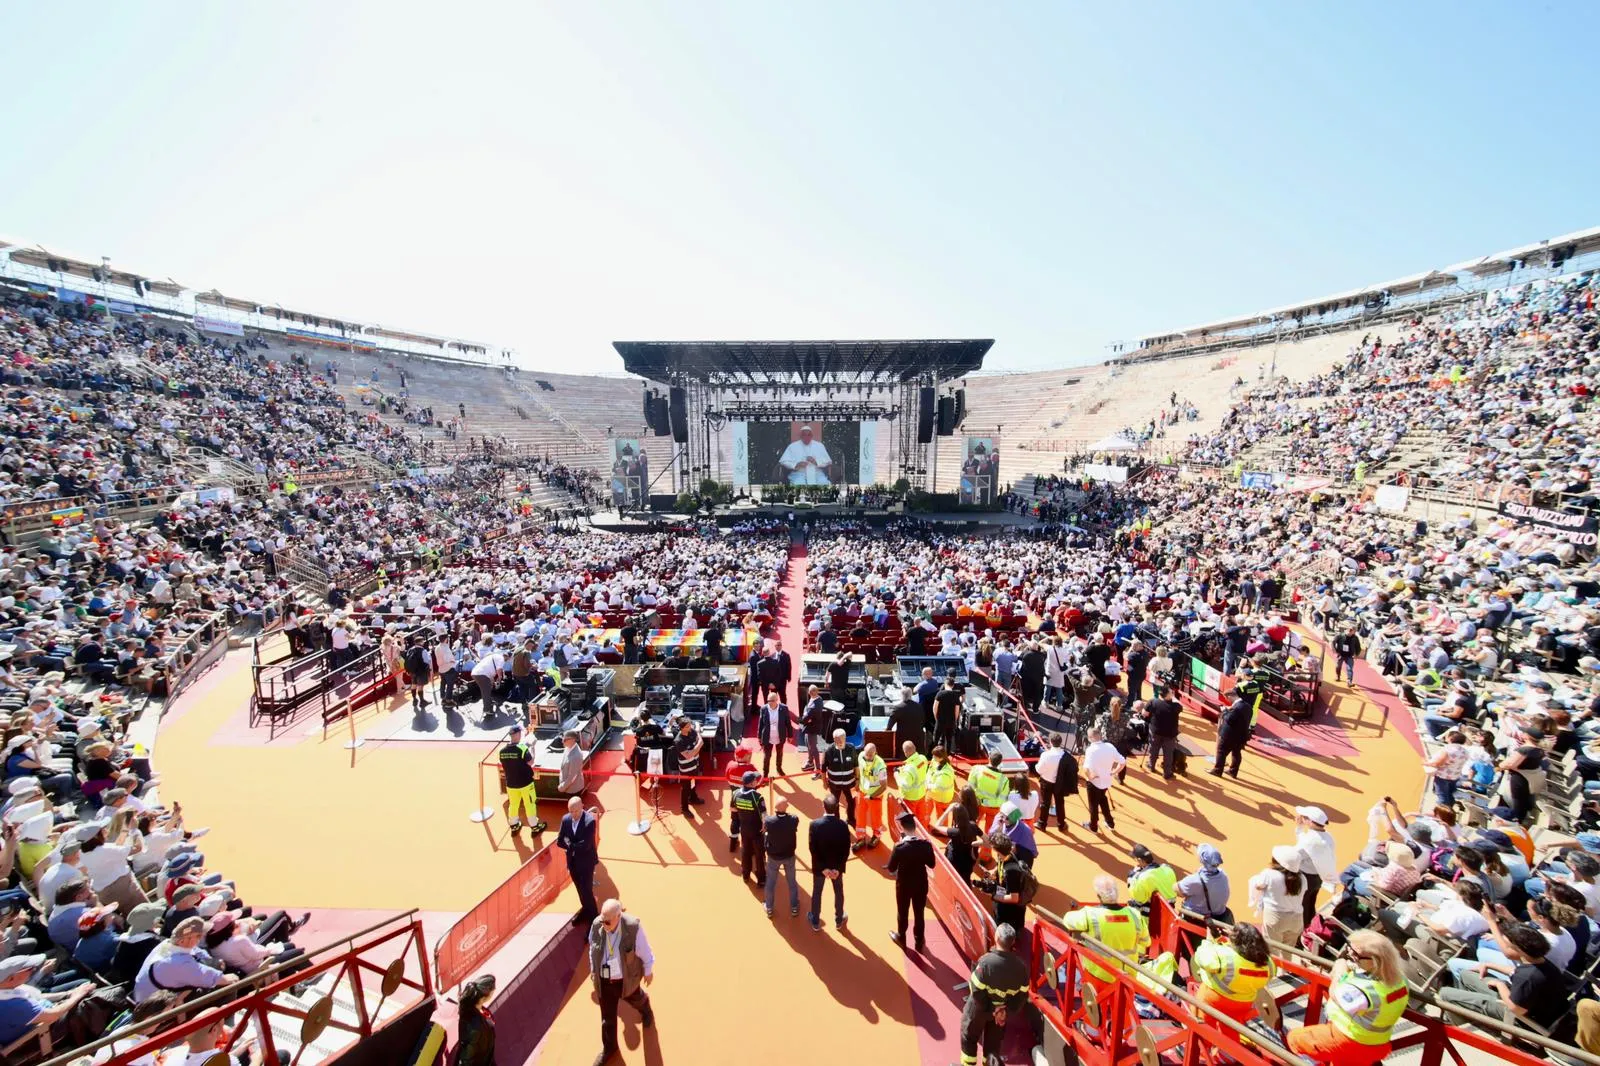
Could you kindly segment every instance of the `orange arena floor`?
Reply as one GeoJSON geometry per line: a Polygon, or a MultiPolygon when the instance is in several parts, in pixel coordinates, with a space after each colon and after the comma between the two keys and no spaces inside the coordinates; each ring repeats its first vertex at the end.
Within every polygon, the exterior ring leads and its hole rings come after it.
{"type": "MultiPolygon", "coordinates": [[[[741,883],[726,837],[725,790],[711,789],[693,822],[676,815],[676,798],[647,836],[629,836],[633,794],[628,778],[611,778],[598,790],[603,807],[599,896],[615,894],[644,922],[659,963],[651,991],[659,1024],[646,1034],[623,1006],[624,1062],[717,1065],[751,1061],[800,1061],[826,1046],[869,1062],[954,1062],[957,1007],[948,988],[966,976],[954,951],[931,919],[929,958],[909,957],[887,938],[894,924],[893,884],[881,870],[887,849],[866,853],[847,873],[848,932],[811,933],[803,923],[810,882],[801,845],[802,916],[791,920],[781,885],[777,919],[766,920],[757,891],[741,883]]],[[[235,652],[184,696],[163,721],[155,754],[163,796],[183,802],[189,824],[214,827],[205,844],[207,864],[236,879],[247,902],[335,913],[301,935],[313,947],[318,928],[338,928],[338,912],[429,911],[438,927],[478,901],[532,852],[531,837],[511,838],[502,809],[488,824],[473,824],[481,744],[371,741],[351,755],[343,723],[323,741],[319,731],[295,730],[271,743],[244,725],[250,685],[248,652],[235,652]]],[[[1313,726],[1293,730],[1272,721],[1248,750],[1240,781],[1212,779],[1193,761],[1190,776],[1167,785],[1137,766],[1113,794],[1118,828],[1094,838],[1079,827],[1041,835],[1039,906],[1059,910],[1088,893],[1095,874],[1126,875],[1130,845],[1142,841],[1184,873],[1201,841],[1219,845],[1234,883],[1234,910],[1245,917],[1245,881],[1262,867],[1270,845],[1292,840],[1291,807],[1309,801],[1327,809],[1343,861],[1366,839],[1365,811],[1387,793],[1410,809],[1423,780],[1406,713],[1368,671],[1355,691],[1330,680],[1323,684],[1328,709],[1313,726]]],[[[538,1053],[505,1061],[588,1063],[598,1049],[598,1015],[582,967],[565,988],[537,990],[564,1000],[538,1053]]],[[[803,819],[820,814],[820,785],[805,778],[776,784],[803,819]]],[[[1185,738],[1209,754],[1215,736],[1211,725],[1186,715],[1185,738]]],[[[397,701],[359,714],[356,733],[370,731],[381,715],[409,712],[397,701]]],[[[1068,815],[1084,818],[1082,799],[1072,799],[1068,815]]],[[[791,751],[785,767],[794,772],[803,761],[791,751]]],[[[544,812],[553,825],[561,812],[551,804],[544,812]]],[[[570,892],[557,907],[576,911],[570,892]]]]}

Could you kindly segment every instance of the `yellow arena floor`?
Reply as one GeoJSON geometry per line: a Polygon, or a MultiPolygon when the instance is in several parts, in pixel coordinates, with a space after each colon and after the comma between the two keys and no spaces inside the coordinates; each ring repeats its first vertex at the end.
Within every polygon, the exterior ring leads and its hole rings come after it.
{"type": "MultiPolygon", "coordinates": [[[[644,922],[659,962],[652,993],[659,1023],[644,1033],[624,1006],[624,1062],[716,1065],[749,1062],[752,1051],[769,1061],[792,1061],[827,1048],[868,1061],[906,1063],[955,1061],[955,1007],[948,986],[964,977],[954,952],[931,922],[929,958],[909,957],[887,937],[894,924],[892,884],[881,871],[887,850],[868,852],[847,874],[848,931],[809,932],[802,916],[810,885],[801,850],[802,917],[790,919],[781,891],[778,918],[766,920],[757,891],[741,883],[727,845],[724,791],[712,790],[693,822],[669,812],[643,837],[626,833],[634,805],[628,779],[611,779],[603,788],[600,895],[616,894],[644,922]]],[[[372,741],[352,753],[343,724],[328,736],[292,732],[272,743],[244,725],[250,685],[248,655],[232,654],[179,701],[162,723],[155,755],[163,797],[182,801],[190,824],[214,827],[205,842],[207,864],[237,880],[246,901],[292,909],[389,911],[418,908],[447,917],[470,907],[528,856],[533,845],[510,837],[503,812],[482,826],[468,820],[478,801],[478,763],[487,746],[462,743],[372,741]]],[[[1244,882],[1263,866],[1270,846],[1292,840],[1291,807],[1313,802],[1328,811],[1342,862],[1365,840],[1367,808],[1388,793],[1410,809],[1423,779],[1405,711],[1385,712],[1393,697],[1368,673],[1363,690],[1324,681],[1331,717],[1303,729],[1272,722],[1247,752],[1240,781],[1215,779],[1193,762],[1190,775],[1169,784],[1137,767],[1113,794],[1118,829],[1094,837],[1080,827],[1041,834],[1039,905],[1058,910],[1087,893],[1096,873],[1127,874],[1131,844],[1144,842],[1183,873],[1193,868],[1193,847],[1207,841],[1220,847],[1234,884],[1234,909],[1244,917],[1244,882]]],[[[565,988],[540,991],[565,997],[562,1009],[535,1060],[555,1066],[590,1062],[598,1048],[598,1014],[581,971],[565,988]]],[[[777,784],[804,819],[820,814],[820,786],[807,779],[777,784]]],[[[1185,738],[1210,755],[1212,726],[1186,715],[1185,738]]],[[[408,712],[375,707],[357,717],[357,733],[373,732],[381,715],[408,712]]],[[[1068,805],[1075,824],[1086,815],[1081,798],[1068,805]]]]}

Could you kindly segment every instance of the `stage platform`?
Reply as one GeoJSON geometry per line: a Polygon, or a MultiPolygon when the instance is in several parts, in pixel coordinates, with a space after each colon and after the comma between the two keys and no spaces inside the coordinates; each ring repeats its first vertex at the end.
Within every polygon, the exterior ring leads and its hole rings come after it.
{"type": "Polygon", "coordinates": [[[1036,526],[1040,524],[1037,517],[1005,512],[892,512],[877,508],[852,507],[840,504],[822,504],[808,507],[780,504],[722,507],[708,516],[704,511],[695,514],[603,511],[597,512],[590,517],[592,526],[615,532],[647,532],[654,528],[704,521],[709,517],[722,527],[733,526],[753,518],[771,518],[787,521],[792,513],[797,524],[820,520],[859,520],[870,525],[882,525],[909,517],[917,520],[974,529],[986,527],[1003,528],[1036,526]]]}

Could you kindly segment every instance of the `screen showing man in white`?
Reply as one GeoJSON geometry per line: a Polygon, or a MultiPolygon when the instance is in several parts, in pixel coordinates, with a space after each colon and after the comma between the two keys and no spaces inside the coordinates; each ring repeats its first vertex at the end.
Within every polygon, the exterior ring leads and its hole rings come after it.
{"type": "Polygon", "coordinates": [[[823,485],[831,483],[830,472],[832,461],[824,445],[813,437],[813,427],[803,424],[800,428],[800,439],[790,443],[779,459],[791,485],[823,485]]]}

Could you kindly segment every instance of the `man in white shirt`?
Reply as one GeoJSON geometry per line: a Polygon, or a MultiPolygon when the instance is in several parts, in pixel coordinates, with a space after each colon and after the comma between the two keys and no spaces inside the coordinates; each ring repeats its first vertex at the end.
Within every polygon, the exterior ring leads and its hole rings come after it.
{"type": "Polygon", "coordinates": [[[1301,868],[1306,884],[1303,900],[1305,923],[1309,925],[1316,911],[1318,893],[1324,881],[1333,881],[1338,874],[1334,840],[1327,830],[1328,816],[1319,806],[1295,807],[1296,845],[1306,858],[1301,868]]]}
{"type": "MultiPolygon", "coordinates": [[[[1052,734],[1046,747],[1036,762],[1035,770],[1040,780],[1040,797],[1037,829],[1048,830],[1052,803],[1053,801],[1058,823],[1062,829],[1066,830],[1065,805],[1068,781],[1063,777],[1064,761],[1068,758],[1062,734],[1052,734]]],[[[1075,771],[1067,776],[1075,778],[1075,771]]]]}
{"type": "Polygon", "coordinates": [[[481,717],[485,719],[493,716],[498,711],[498,701],[495,694],[496,686],[504,671],[503,660],[497,652],[490,651],[481,657],[470,673],[475,680],[479,689],[482,701],[481,717]]]}
{"type": "Polygon", "coordinates": [[[1089,746],[1082,761],[1082,773],[1086,789],[1090,820],[1081,824],[1091,832],[1098,832],[1098,816],[1103,812],[1107,827],[1114,830],[1115,826],[1108,795],[1117,775],[1126,765],[1126,760],[1116,747],[1105,741],[1104,731],[1096,725],[1088,731],[1089,746]]]}
{"type": "Polygon", "coordinates": [[[812,426],[803,424],[800,428],[800,439],[790,443],[780,457],[779,464],[784,468],[790,485],[822,485],[831,484],[831,457],[822,443],[814,439],[812,426]]]}

